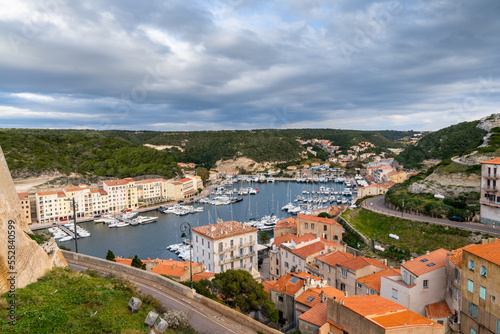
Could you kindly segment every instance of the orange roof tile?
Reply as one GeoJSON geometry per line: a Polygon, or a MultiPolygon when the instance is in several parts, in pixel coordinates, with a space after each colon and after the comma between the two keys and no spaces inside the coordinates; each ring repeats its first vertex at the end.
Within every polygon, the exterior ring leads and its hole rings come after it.
{"type": "Polygon", "coordinates": [[[275,230],[283,228],[297,228],[296,223],[296,219],[292,217],[288,217],[290,218],[283,219],[278,222],[274,228],[275,230]]]}
{"type": "Polygon", "coordinates": [[[421,315],[409,310],[405,310],[398,312],[368,318],[368,319],[381,327],[388,329],[403,328],[414,327],[428,326],[433,327],[445,327],[421,315]]]}
{"type": "Polygon", "coordinates": [[[333,267],[335,267],[338,263],[343,261],[349,258],[353,258],[354,256],[350,254],[340,251],[333,251],[321,256],[316,257],[316,259],[329,265],[333,267]]]}
{"type": "Polygon", "coordinates": [[[124,258],[115,257],[115,262],[123,264],[128,265],[130,266],[132,262],[132,259],[124,258]]]}
{"type": "Polygon", "coordinates": [[[278,246],[285,242],[287,243],[292,241],[292,240],[298,245],[301,243],[316,239],[317,239],[317,237],[311,233],[308,233],[300,236],[296,236],[289,233],[286,233],[285,235],[279,236],[274,239],[273,245],[278,245],[278,246]]]}
{"type": "Polygon", "coordinates": [[[37,192],[36,194],[39,196],[54,195],[58,194],[58,192],[56,191],[47,191],[43,192],[37,192]]]}
{"type": "Polygon", "coordinates": [[[321,301],[321,292],[323,291],[327,297],[332,298],[340,298],[344,297],[344,292],[337,289],[333,287],[326,287],[322,288],[310,288],[304,292],[295,299],[296,303],[299,303],[307,306],[312,307],[321,301]]]}
{"type": "Polygon", "coordinates": [[[157,178],[159,179],[148,179],[134,182],[137,184],[141,184],[157,182],[164,182],[165,180],[161,178],[157,178]]]}
{"type": "Polygon", "coordinates": [[[380,315],[385,314],[389,312],[394,312],[403,310],[407,310],[405,307],[377,295],[361,295],[357,296],[352,296],[341,298],[344,302],[344,306],[361,315],[365,317],[367,316],[380,315]]]}
{"type": "Polygon", "coordinates": [[[357,283],[358,282],[378,292],[380,292],[381,286],[381,277],[384,276],[391,276],[400,275],[400,271],[390,268],[385,270],[357,279],[357,283]]]}
{"type": "Polygon", "coordinates": [[[317,326],[320,327],[324,325],[327,321],[327,303],[325,302],[323,303],[319,303],[298,317],[301,320],[317,326]]]}
{"type": "Polygon", "coordinates": [[[500,265],[500,241],[495,242],[482,245],[476,245],[469,248],[463,250],[468,252],[497,265],[500,265]]]}
{"type": "Polygon", "coordinates": [[[17,193],[18,197],[20,200],[24,200],[28,199],[29,195],[27,192],[23,192],[21,193],[17,193]]]}
{"type": "Polygon", "coordinates": [[[366,267],[370,265],[376,266],[380,268],[389,268],[388,266],[384,264],[380,261],[362,256],[358,256],[356,257],[347,259],[340,263],[337,264],[353,270],[358,270],[366,267]]]}
{"type": "Polygon", "coordinates": [[[325,250],[325,245],[323,242],[319,241],[308,245],[294,249],[290,249],[291,253],[293,253],[305,259],[306,257],[311,256],[325,250]]]}
{"type": "Polygon", "coordinates": [[[104,181],[105,184],[109,186],[114,186],[125,185],[129,183],[130,182],[124,179],[123,179],[121,180],[110,180],[104,181]]]}
{"type": "Polygon", "coordinates": [[[276,284],[277,281],[275,280],[273,281],[263,281],[262,283],[264,291],[266,291],[269,295],[270,291],[270,290],[274,284],[276,284]]]}
{"type": "Polygon", "coordinates": [[[226,238],[232,236],[246,233],[257,232],[258,229],[242,223],[234,221],[227,221],[224,222],[201,226],[192,228],[192,231],[201,235],[203,235],[213,240],[216,239],[226,238]]]}
{"type": "Polygon", "coordinates": [[[446,265],[446,258],[450,252],[447,250],[442,248],[416,258],[414,260],[408,261],[401,265],[403,267],[411,272],[417,276],[420,276],[427,273],[443,267],[446,265]],[[434,266],[429,264],[434,263],[434,266]]]}
{"type": "Polygon", "coordinates": [[[435,318],[447,317],[453,315],[445,301],[444,301],[436,303],[427,305],[426,306],[426,311],[428,318],[432,319],[435,318]]]}
{"type": "Polygon", "coordinates": [[[288,273],[279,278],[276,282],[271,288],[270,286],[270,290],[274,290],[280,292],[292,295],[295,295],[304,285],[305,281],[304,279],[300,279],[292,280],[295,276],[294,276],[290,273],[288,273]]]}
{"type": "Polygon", "coordinates": [[[319,222],[329,224],[335,224],[340,226],[339,222],[338,224],[334,219],[329,218],[325,218],[314,216],[305,215],[301,214],[299,214],[298,213],[297,218],[305,219],[311,221],[319,222]]]}
{"type": "Polygon", "coordinates": [[[211,272],[201,272],[203,273],[194,274],[192,280],[193,278],[193,282],[197,282],[203,279],[205,279],[209,280],[214,277],[215,277],[215,274],[211,272]]]}
{"type": "Polygon", "coordinates": [[[496,158],[486,161],[479,162],[481,163],[484,164],[482,163],[487,164],[500,164],[500,158],[496,158]]]}
{"type": "Polygon", "coordinates": [[[179,180],[178,181],[178,182],[183,183],[185,183],[189,181],[192,181],[192,179],[188,178],[184,178],[179,180]]]}
{"type": "Polygon", "coordinates": [[[476,246],[473,244],[471,244],[455,250],[452,250],[450,254],[448,256],[451,262],[456,266],[461,269],[463,249],[470,248],[468,247],[476,246]]]}
{"type": "MultiPolygon", "coordinates": [[[[180,261],[166,260],[154,267],[151,271],[153,273],[162,274],[170,277],[179,278],[188,271],[190,270],[189,261],[180,261]]],[[[201,264],[192,262],[193,269],[201,264]]]]}

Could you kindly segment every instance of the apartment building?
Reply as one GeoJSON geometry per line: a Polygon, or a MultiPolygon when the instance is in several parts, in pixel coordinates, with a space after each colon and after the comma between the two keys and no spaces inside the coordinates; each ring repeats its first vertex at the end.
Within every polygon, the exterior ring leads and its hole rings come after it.
{"type": "Polygon", "coordinates": [[[500,171],[500,158],[496,158],[491,160],[481,162],[481,185],[480,210],[481,222],[489,225],[498,226],[500,225],[500,171]]]}
{"type": "Polygon", "coordinates": [[[35,201],[36,205],[37,219],[39,223],[48,223],[57,222],[63,219],[69,219],[72,215],[72,210],[70,201],[66,201],[67,197],[65,193],[61,191],[50,191],[46,192],[39,192],[35,194],[35,201]]]}
{"type": "Polygon", "coordinates": [[[283,219],[279,221],[276,225],[274,229],[274,236],[275,238],[286,234],[296,235],[297,233],[297,223],[295,218],[291,217],[288,218],[284,219],[283,219]]]}
{"type": "Polygon", "coordinates": [[[356,281],[357,279],[388,269],[388,266],[384,263],[380,261],[362,256],[356,256],[358,257],[349,258],[336,264],[336,288],[346,292],[350,295],[355,295],[357,286],[356,281]]]}
{"type": "Polygon", "coordinates": [[[464,248],[462,254],[462,283],[461,287],[462,295],[461,324],[461,332],[469,334],[500,333],[500,241],[464,248]]]}
{"type": "Polygon", "coordinates": [[[29,194],[25,192],[17,194],[19,199],[21,203],[22,213],[25,220],[27,224],[31,224],[31,207],[30,203],[29,194]]]}
{"type": "Polygon", "coordinates": [[[106,191],[102,190],[90,190],[90,195],[89,204],[90,210],[92,215],[97,215],[104,214],[109,212],[108,197],[108,195],[106,191]]]}
{"type": "Polygon", "coordinates": [[[104,191],[108,194],[108,204],[110,212],[114,212],[121,211],[129,209],[138,209],[138,202],[137,189],[135,185],[135,181],[131,178],[124,178],[126,179],[117,180],[103,181],[103,187],[104,191]]]}
{"type": "Polygon", "coordinates": [[[381,278],[384,276],[392,276],[399,275],[401,271],[390,268],[362,277],[361,277],[356,280],[356,284],[355,295],[380,295],[381,285],[381,278]]]}
{"type": "Polygon", "coordinates": [[[302,334],[311,334],[328,333],[337,334],[354,333],[359,334],[363,333],[370,334],[395,333],[400,334],[445,334],[445,327],[396,303],[390,301],[376,295],[369,296],[352,296],[332,299],[328,298],[326,302],[316,304],[313,308],[299,316],[299,329],[302,334]]]}
{"type": "Polygon", "coordinates": [[[67,198],[75,201],[75,209],[76,217],[78,218],[90,216],[93,216],[93,213],[91,191],[89,187],[85,185],[80,185],[80,186],[69,188],[63,190],[67,198]]]}
{"type": "Polygon", "coordinates": [[[316,236],[321,237],[327,240],[332,241],[339,243],[342,241],[342,234],[343,230],[342,226],[333,219],[307,215],[299,214],[297,216],[297,235],[301,236],[308,233],[311,233],[316,236]]]}
{"type": "Polygon", "coordinates": [[[337,264],[354,257],[353,255],[344,252],[342,251],[336,250],[326,254],[315,257],[315,265],[318,269],[319,275],[329,282],[331,286],[335,287],[338,286],[336,276],[336,268],[337,264]]]}
{"type": "Polygon", "coordinates": [[[256,250],[258,229],[236,221],[220,222],[213,224],[192,228],[193,248],[193,256],[195,261],[204,264],[208,270],[215,273],[219,273],[229,269],[243,269],[255,275],[254,269],[258,267],[256,250]]]}
{"type": "Polygon", "coordinates": [[[136,181],[135,184],[137,188],[137,197],[138,203],[142,203],[144,205],[151,205],[164,202],[166,201],[168,195],[167,190],[166,180],[161,178],[159,179],[150,179],[146,180],[136,181]]]}
{"type": "Polygon", "coordinates": [[[446,272],[445,267],[449,251],[441,248],[435,251],[427,253],[410,261],[403,262],[401,265],[401,274],[396,276],[383,276],[381,279],[381,287],[380,296],[397,303],[421,315],[425,315],[425,309],[426,305],[433,304],[444,300],[446,285],[446,272]]]}
{"type": "Polygon", "coordinates": [[[296,313],[295,318],[297,322],[298,317],[312,308],[319,303],[324,303],[329,298],[341,298],[345,296],[345,293],[333,287],[329,286],[327,286],[320,288],[310,288],[305,291],[301,294],[295,299],[295,307],[296,313]]]}

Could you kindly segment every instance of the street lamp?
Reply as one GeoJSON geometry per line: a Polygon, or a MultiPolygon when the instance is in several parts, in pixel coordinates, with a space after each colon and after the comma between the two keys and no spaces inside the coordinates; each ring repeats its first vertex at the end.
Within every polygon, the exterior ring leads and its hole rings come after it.
{"type": "Polygon", "coordinates": [[[193,288],[193,282],[192,277],[193,279],[192,270],[192,247],[193,249],[192,241],[193,243],[192,237],[192,233],[190,224],[188,222],[184,222],[180,225],[180,229],[183,234],[189,233],[189,237],[190,257],[190,285],[192,290],[193,288]]]}
{"type": "Polygon", "coordinates": [[[75,200],[74,196],[72,199],[67,199],[64,201],[72,201],[73,214],[74,230],[75,251],[77,254],[78,252],[77,237],[78,237],[77,233],[76,220],[76,211],[75,206],[76,208],[75,200]]]}
{"type": "Polygon", "coordinates": [[[403,219],[404,209],[404,197],[402,200],[402,217],[403,219]]]}

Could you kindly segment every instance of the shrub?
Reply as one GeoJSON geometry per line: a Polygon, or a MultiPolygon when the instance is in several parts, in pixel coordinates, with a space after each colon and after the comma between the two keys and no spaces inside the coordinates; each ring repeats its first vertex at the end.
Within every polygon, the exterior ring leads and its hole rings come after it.
{"type": "Polygon", "coordinates": [[[178,329],[186,329],[190,327],[190,326],[187,315],[183,311],[177,310],[168,310],[165,314],[164,312],[163,318],[167,321],[169,328],[178,329]]]}

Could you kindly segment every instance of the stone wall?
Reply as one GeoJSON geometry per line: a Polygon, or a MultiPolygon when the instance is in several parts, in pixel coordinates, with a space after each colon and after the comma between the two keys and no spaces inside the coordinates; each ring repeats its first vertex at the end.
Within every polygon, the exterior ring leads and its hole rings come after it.
{"type": "Polygon", "coordinates": [[[55,266],[66,266],[67,264],[59,250],[53,252],[49,255],[34,241],[26,234],[31,232],[28,228],[26,220],[23,217],[21,205],[3,153],[0,147],[0,262],[0,294],[14,288],[22,288],[29,284],[34,282],[55,266]]]}

